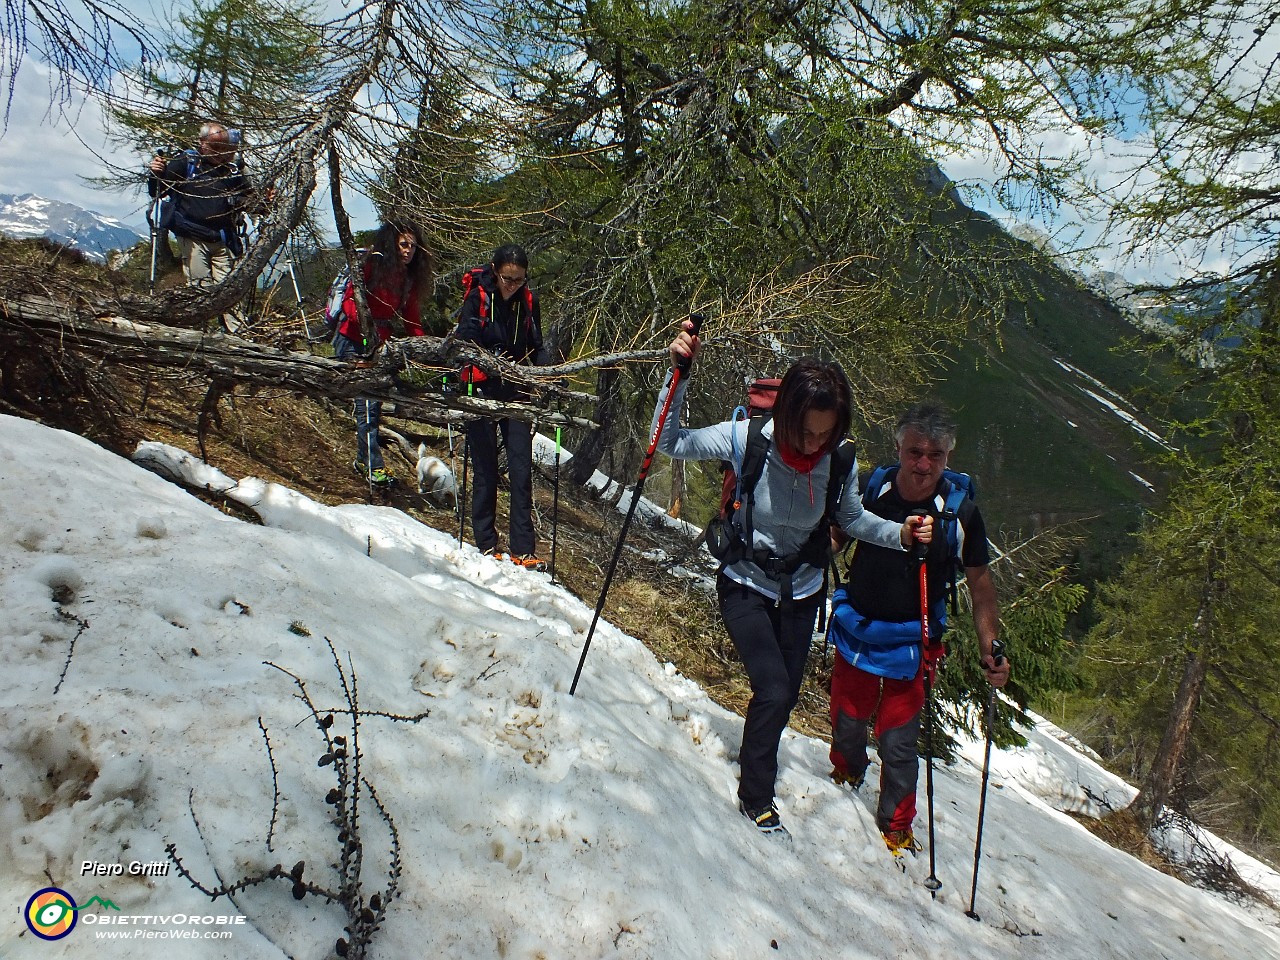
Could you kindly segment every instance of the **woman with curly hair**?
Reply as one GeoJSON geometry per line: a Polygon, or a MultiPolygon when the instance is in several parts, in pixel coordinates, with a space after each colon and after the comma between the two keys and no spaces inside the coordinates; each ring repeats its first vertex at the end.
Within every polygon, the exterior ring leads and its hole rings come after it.
{"type": "MultiPolygon", "coordinates": [[[[370,343],[360,325],[356,303],[354,281],[348,282],[342,306],[343,315],[333,340],[334,354],[337,359],[358,359],[367,356],[393,336],[422,336],[424,332],[420,305],[431,293],[434,282],[434,257],[424,244],[421,229],[409,221],[385,221],[377,230],[362,263],[361,272],[366,300],[373,325],[374,342],[370,343]]],[[[386,467],[378,443],[381,409],[381,402],[361,397],[355,400],[357,455],[353,468],[374,486],[387,487],[394,481],[386,467]]]]}

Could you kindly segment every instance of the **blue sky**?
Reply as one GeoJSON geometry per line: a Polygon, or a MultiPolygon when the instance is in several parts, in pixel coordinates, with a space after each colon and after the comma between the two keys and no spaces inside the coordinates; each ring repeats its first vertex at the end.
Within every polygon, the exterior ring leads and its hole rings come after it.
{"type": "Polygon", "coordinates": [[[51,199],[67,201],[118,219],[130,226],[145,225],[146,193],[140,175],[137,188],[127,193],[107,191],[87,183],[86,178],[103,175],[108,165],[142,171],[143,158],[135,157],[106,142],[100,109],[86,100],[66,116],[58,116],[51,108],[50,70],[42,63],[28,56],[19,71],[7,127],[0,139],[0,192],[17,194],[32,193],[51,199]]]}

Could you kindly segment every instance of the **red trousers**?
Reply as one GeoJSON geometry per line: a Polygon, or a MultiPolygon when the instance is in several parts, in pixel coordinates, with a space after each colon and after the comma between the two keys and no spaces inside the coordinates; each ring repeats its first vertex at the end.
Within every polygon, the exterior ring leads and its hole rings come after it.
{"type": "Polygon", "coordinates": [[[884,832],[910,829],[916,813],[916,789],[919,765],[917,747],[924,699],[923,668],[909,681],[882,678],[852,666],[837,652],[834,659],[830,703],[833,737],[830,759],[836,770],[856,782],[861,780],[870,762],[867,747],[872,718],[881,763],[880,794],[877,810],[877,825],[884,832]]]}

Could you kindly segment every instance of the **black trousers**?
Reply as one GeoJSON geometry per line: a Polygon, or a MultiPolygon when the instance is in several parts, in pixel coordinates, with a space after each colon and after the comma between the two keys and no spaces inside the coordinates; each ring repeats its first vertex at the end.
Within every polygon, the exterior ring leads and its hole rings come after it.
{"type": "Polygon", "coordinates": [[[720,574],[717,587],[721,613],[729,635],[745,667],[752,692],[745,719],[741,749],[739,753],[740,777],[738,796],[743,805],[754,810],[767,806],[774,798],[778,764],[777,756],[782,733],[799,696],[819,604],[823,600],[821,593],[780,606],[775,601],[720,574]]]}
{"type": "Polygon", "coordinates": [[[476,546],[481,550],[496,549],[498,541],[495,527],[498,478],[497,430],[501,430],[505,442],[510,486],[509,551],[516,556],[534,554],[536,545],[532,514],[532,430],[528,423],[503,418],[498,420],[481,419],[470,421],[466,428],[472,475],[472,521],[476,546]]]}

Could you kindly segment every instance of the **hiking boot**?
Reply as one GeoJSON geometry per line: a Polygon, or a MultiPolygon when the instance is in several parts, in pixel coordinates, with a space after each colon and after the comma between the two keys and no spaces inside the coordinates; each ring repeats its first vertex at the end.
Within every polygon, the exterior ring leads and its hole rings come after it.
{"type": "Polygon", "coordinates": [[[833,768],[828,775],[831,780],[838,786],[849,785],[853,792],[857,792],[863,784],[865,777],[865,770],[856,777],[850,774],[841,771],[837,768],[833,768]]]}
{"type": "Polygon", "coordinates": [[[360,476],[375,486],[386,487],[394,483],[395,479],[391,472],[384,467],[376,468],[370,473],[367,465],[357,459],[353,464],[354,471],[360,476]]]}
{"type": "Polygon", "coordinates": [[[527,554],[518,556],[507,554],[505,557],[515,564],[534,571],[545,571],[548,566],[546,562],[532,554],[527,554]]]}
{"type": "Polygon", "coordinates": [[[740,801],[739,806],[740,812],[755,824],[756,828],[763,834],[770,835],[776,834],[786,837],[790,834],[781,823],[780,816],[773,801],[763,808],[750,808],[740,801]]]}
{"type": "Polygon", "coordinates": [[[922,851],[922,847],[910,828],[905,830],[897,830],[883,831],[882,836],[888,850],[896,857],[902,856],[908,852],[914,855],[922,851]]]}

